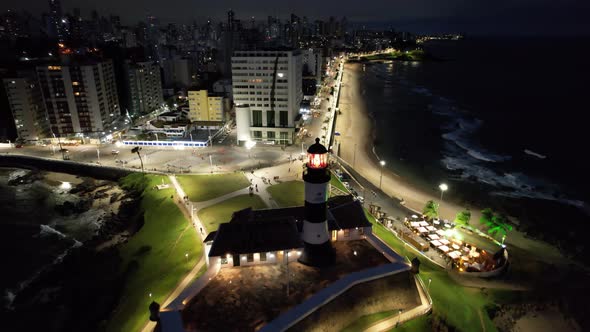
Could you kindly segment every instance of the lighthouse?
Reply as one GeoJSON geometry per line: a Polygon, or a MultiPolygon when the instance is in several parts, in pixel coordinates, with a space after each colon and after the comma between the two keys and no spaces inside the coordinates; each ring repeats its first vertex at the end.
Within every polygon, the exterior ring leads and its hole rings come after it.
{"type": "Polygon", "coordinates": [[[335,252],[331,244],[327,220],[327,199],[328,187],[331,177],[328,168],[328,151],[323,145],[319,143],[319,138],[316,138],[316,143],[310,146],[307,151],[308,156],[307,167],[303,175],[305,190],[305,219],[303,224],[302,237],[304,244],[304,250],[298,261],[306,265],[319,267],[329,265],[333,263],[335,259],[335,252]]]}

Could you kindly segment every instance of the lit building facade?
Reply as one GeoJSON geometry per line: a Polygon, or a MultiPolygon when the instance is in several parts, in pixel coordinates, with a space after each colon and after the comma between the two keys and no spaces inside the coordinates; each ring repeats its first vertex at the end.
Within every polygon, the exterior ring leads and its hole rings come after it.
{"type": "Polygon", "coordinates": [[[163,103],[163,94],[161,80],[160,70],[159,66],[152,62],[141,62],[137,63],[127,63],[126,67],[129,98],[128,104],[130,108],[128,111],[132,114],[137,115],[141,115],[149,113],[160,107],[163,103]]]}
{"type": "Polygon", "coordinates": [[[215,121],[219,122],[224,120],[224,101],[222,96],[213,96],[209,95],[207,90],[195,90],[191,91],[188,91],[189,111],[189,118],[191,122],[202,121],[215,121]]]}
{"type": "Polygon", "coordinates": [[[302,85],[302,58],[299,50],[261,50],[257,51],[235,51],[232,58],[232,82],[233,96],[236,107],[236,121],[238,133],[238,141],[242,143],[250,140],[271,142],[278,144],[292,144],[295,130],[295,119],[299,111],[300,104],[303,98],[302,85]]]}
{"type": "Polygon", "coordinates": [[[51,133],[66,136],[80,133],[87,134],[103,132],[120,114],[119,104],[114,76],[112,60],[105,60],[78,64],[38,66],[37,73],[50,124],[51,133]]]}
{"type": "Polygon", "coordinates": [[[10,110],[13,116],[18,137],[21,140],[30,142],[37,141],[50,135],[48,119],[45,107],[37,81],[29,78],[8,78],[3,80],[4,87],[7,97],[10,110]]]}

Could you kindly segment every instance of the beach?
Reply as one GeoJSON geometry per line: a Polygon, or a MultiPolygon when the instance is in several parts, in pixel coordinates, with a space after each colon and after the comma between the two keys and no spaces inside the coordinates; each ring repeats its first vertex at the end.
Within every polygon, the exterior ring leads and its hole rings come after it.
{"type": "MultiPolygon", "coordinates": [[[[373,120],[368,113],[363,99],[364,95],[359,80],[359,71],[362,65],[358,64],[345,64],[339,106],[341,113],[337,116],[336,129],[340,134],[335,140],[338,147],[339,156],[348,163],[362,176],[375,185],[379,186],[381,171],[381,166],[373,148],[373,142],[375,138],[373,120]]],[[[382,191],[389,196],[405,202],[405,206],[413,210],[421,211],[428,200],[440,201],[440,196],[434,192],[439,184],[432,184],[432,191],[419,187],[398,175],[390,165],[383,168],[382,191]]],[[[466,207],[444,200],[440,208],[440,213],[444,218],[453,219],[455,215],[466,207]]],[[[480,218],[474,212],[472,219],[480,218]]]]}
{"type": "MultiPolygon", "coordinates": [[[[428,182],[415,175],[407,175],[403,177],[396,173],[395,164],[391,162],[381,169],[378,157],[374,151],[375,129],[375,119],[371,118],[365,103],[363,89],[360,79],[362,64],[355,64],[347,63],[344,68],[339,107],[341,114],[337,115],[336,124],[336,131],[341,134],[335,137],[334,148],[335,152],[359,174],[378,188],[382,171],[383,175],[381,188],[383,193],[398,201],[403,201],[404,206],[414,211],[421,212],[426,202],[430,200],[440,203],[440,192],[438,188],[439,183],[432,183],[430,188],[428,182]]],[[[453,195],[461,196],[451,191],[458,188],[451,187],[444,195],[439,211],[441,218],[454,220],[457,213],[466,209],[471,211],[471,225],[477,228],[481,228],[479,221],[481,215],[480,211],[486,207],[481,200],[486,193],[471,196],[469,203],[459,199],[454,200],[453,195]]],[[[555,246],[543,241],[532,238],[515,228],[511,231],[506,239],[505,243],[527,251],[536,252],[542,260],[554,263],[563,263],[572,261],[565,260],[563,255],[555,246]]],[[[515,224],[520,222],[513,216],[509,217],[515,224]]]]}

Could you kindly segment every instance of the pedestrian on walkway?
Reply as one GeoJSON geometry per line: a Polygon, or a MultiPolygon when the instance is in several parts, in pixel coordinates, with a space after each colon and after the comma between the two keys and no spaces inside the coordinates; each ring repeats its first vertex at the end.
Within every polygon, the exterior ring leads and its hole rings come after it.
{"type": "Polygon", "coordinates": [[[255,188],[257,193],[258,191],[258,187],[256,183],[255,188]]]}
{"type": "Polygon", "coordinates": [[[290,168],[288,168],[288,172],[290,172],[290,168]]]}
{"type": "Polygon", "coordinates": [[[200,229],[200,233],[203,234],[203,230],[201,226],[200,229]]]}

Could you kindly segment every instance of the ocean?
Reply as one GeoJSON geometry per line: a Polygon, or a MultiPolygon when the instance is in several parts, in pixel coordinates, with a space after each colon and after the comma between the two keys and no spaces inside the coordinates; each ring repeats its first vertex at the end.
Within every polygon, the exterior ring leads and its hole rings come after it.
{"type": "Polygon", "coordinates": [[[590,84],[590,45],[586,39],[562,38],[545,39],[539,38],[468,38],[460,41],[439,41],[426,43],[423,48],[443,61],[373,63],[362,65],[361,85],[367,109],[375,123],[375,152],[395,172],[434,191],[441,182],[449,183],[450,189],[445,195],[460,201],[473,202],[472,193],[477,192],[479,201],[504,201],[524,198],[541,203],[551,202],[553,206],[562,206],[580,211],[587,216],[590,210],[590,189],[584,178],[590,166],[590,158],[586,157],[587,146],[587,97],[590,84]]]}

